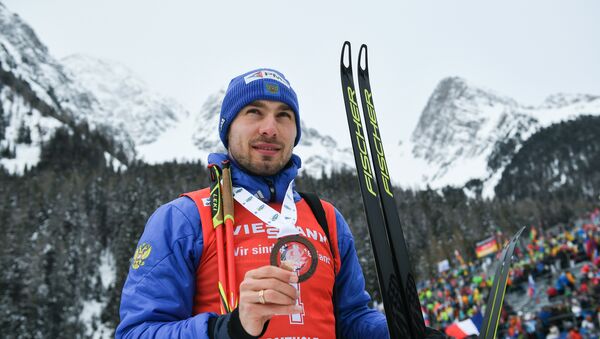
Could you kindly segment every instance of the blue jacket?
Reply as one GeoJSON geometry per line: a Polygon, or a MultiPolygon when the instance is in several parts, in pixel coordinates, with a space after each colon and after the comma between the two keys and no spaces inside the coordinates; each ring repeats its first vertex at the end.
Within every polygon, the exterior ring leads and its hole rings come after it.
{"type": "MultiPolygon", "coordinates": [[[[116,338],[158,337],[163,338],[229,338],[227,328],[231,315],[219,315],[211,313],[192,314],[196,269],[200,261],[203,245],[203,239],[199,213],[194,202],[186,197],[180,197],[158,208],[148,221],[138,245],[143,251],[136,250],[121,296],[120,321],[116,331],[116,338]],[[209,335],[209,319],[214,317],[217,321],[211,321],[211,334],[209,335]]],[[[337,321],[345,338],[388,338],[387,323],[383,314],[368,307],[371,298],[365,290],[364,277],[357,257],[351,232],[341,214],[336,210],[339,251],[342,264],[335,282],[338,316],[337,321]]],[[[297,156],[293,155],[289,166],[279,173],[270,177],[254,176],[242,170],[233,161],[232,180],[234,185],[243,187],[257,196],[263,196],[265,201],[282,201],[289,182],[295,177],[301,164],[297,156]]],[[[227,157],[223,154],[210,154],[209,162],[218,164],[227,157]]],[[[301,198],[295,193],[296,201],[301,198]]]]}

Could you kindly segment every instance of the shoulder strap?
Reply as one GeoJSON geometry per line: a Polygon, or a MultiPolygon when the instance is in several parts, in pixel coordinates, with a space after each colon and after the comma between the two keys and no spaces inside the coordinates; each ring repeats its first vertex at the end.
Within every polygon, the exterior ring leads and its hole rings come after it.
{"type": "MultiPolygon", "coordinates": [[[[332,255],[335,256],[335,252],[330,238],[329,229],[325,212],[321,201],[315,193],[311,192],[298,192],[301,197],[305,200],[324,232],[327,238],[330,248],[332,255]]],[[[341,330],[338,321],[339,317],[336,299],[336,289],[334,284],[332,299],[332,302],[334,309],[335,329],[336,333],[336,338],[342,338],[341,334],[341,330]]],[[[335,258],[332,258],[335,266],[335,258]]]]}
{"type": "Polygon", "coordinates": [[[324,232],[330,244],[331,244],[328,225],[325,212],[323,208],[322,204],[319,198],[315,193],[311,192],[298,192],[301,197],[306,201],[310,208],[324,232]]]}

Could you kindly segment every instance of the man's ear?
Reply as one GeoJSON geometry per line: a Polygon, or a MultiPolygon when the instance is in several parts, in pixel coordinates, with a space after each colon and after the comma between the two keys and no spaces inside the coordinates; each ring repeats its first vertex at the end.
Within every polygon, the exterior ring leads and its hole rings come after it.
{"type": "Polygon", "coordinates": [[[229,151],[230,147],[230,137],[231,129],[229,128],[227,132],[226,138],[227,142],[227,145],[226,150],[229,155],[230,153],[229,151]]]}

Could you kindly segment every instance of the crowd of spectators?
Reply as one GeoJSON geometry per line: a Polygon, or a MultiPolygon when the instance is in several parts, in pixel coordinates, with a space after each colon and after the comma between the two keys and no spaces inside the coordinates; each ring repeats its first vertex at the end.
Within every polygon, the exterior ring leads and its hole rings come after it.
{"type": "MultiPolygon", "coordinates": [[[[598,255],[600,238],[600,209],[596,210],[576,223],[544,230],[532,227],[528,229],[529,237],[523,236],[516,250],[508,280],[507,295],[514,297],[505,299],[498,332],[498,338],[599,338],[600,329],[600,255],[598,255]]],[[[441,272],[438,276],[420,284],[419,293],[425,320],[428,326],[443,330],[453,323],[474,317],[477,313],[484,314],[487,297],[492,285],[493,273],[495,265],[489,263],[496,259],[488,257],[469,263],[458,264],[456,268],[441,272]]]]}

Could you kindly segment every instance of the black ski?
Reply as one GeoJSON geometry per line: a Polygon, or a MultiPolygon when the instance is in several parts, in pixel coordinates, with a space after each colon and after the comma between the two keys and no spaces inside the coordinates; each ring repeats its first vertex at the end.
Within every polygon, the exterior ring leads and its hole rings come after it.
{"type": "Polygon", "coordinates": [[[408,250],[405,239],[392,190],[391,178],[388,169],[373,100],[369,77],[367,47],[364,43],[359,50],[358,65],[358,81],[364,119],[366,125],[372,160],[379,189],[381,204],[387,228],[388,239],[394,256],[398,271],[402,298],[405,302],[412,331],[419,338],[424,338],[425,325],[414,277],[411,271],[408,250]]]}
{"type": "MultiPolygon", "coordinates": [[[[381,189],[391,192],[391,187],[387,190],[384,175],[387,179],[389,185],[389,174],[386,167],[383,175],[381,166],[376,166],[376,171],[372,168],[371,163],[386,162],[380,142],[371,141],[371,156],[369,153],[354,84],[351,55],[351,47],[349,42],[345,42],[342,51],[340,67],[341,71],[341,80],[345,106],[361,191],[377,270],[379,285],[386,312],[386,317],[391,338],[425,338],[425,329],[415,285],[413,279],[411,285],[406,279],[413,277],[409,273],[408,256],[403,257],[404,270],[399,270],[396,256],[388,237],[389,223],[382,209],[389,208],[389,204],[384,205],[381,199],[381,189]],[[414,306],[409,306],[407,296],[417,303],[418,315],[413,314],[414,306]],[[407,293],[407,287],[414,289],[414,293],[407,293]],[[347,54],[348,67],[343,62],[347,54]],[[377,159],[371,158],[373,153],[377,153],[377,159]],[[420,319],[420,324],[417,319],[417,315],[420,319]]],[[[400,244],[394,244],[396,248],[404,246],[400,253],[407,253],[403,236],[400,244]]],[[[369,139],[379,139],[379,133],[375,136],[372,129],[369,133],[369,139]]],[[[396,212],[396,223],[392,227],[400,227],[394,202],[392,209],[396,212]]],[[[363,72],[362,86],[365,79],[368,87],[368,72],[363,72]]],[[[371,110],[368,114],[365,110],[365,116],[374,116],[375,111],[371,110]]],[[[402,229],[393,234],[402,236],[402,229]]],[[[363,110],[365,104],[363,99],[363,110]]]]}
{"type": "Polygon", "coordinates": [[[507,285],[507,280],[514,250],[519,238],[525,227],[523,227],[514,235],[501,254],[500,261],[496,270],[492,287],[486,306],[486,310],[479,337],[481,339],[491,339],[496,338],[498,325],[507,285]]]}

